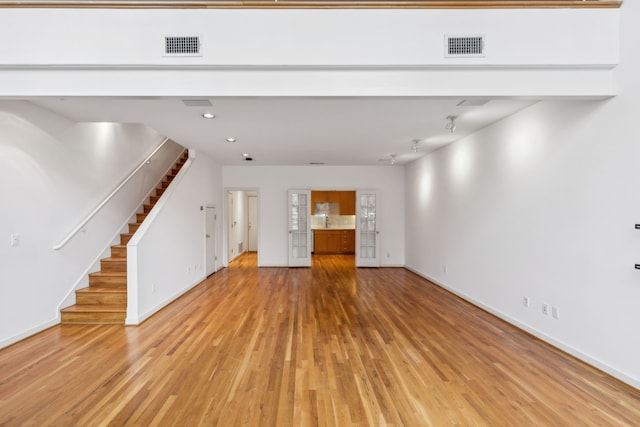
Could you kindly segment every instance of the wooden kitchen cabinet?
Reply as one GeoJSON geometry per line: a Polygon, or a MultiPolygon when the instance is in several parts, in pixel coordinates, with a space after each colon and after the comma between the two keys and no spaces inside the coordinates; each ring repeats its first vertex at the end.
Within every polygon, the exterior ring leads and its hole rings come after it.
{"type": "Polygon", "coordinates": [[[315,208],[316,203],[322,203],[327,202],[327,191],[311,191],[311,215],[316,215],[315,208]]]}
{"type": "Polygon", "coordinates": [[[326,192],[327,202],[332,203],[340,203],[340,193],[342,192],[336,191],[328,191],[326,192]]]}
{"type": "Polygon", "coordinates": [[[341,230],[341,253],[348,253],[350,254],[355,253],[355,230],[341,230]]]}
{"type": "Polygon", "coordinates": [[[340,207],[340,215],[356,215],[356,196],[355,191],[340,191],[339,197],[340,207]]]}
{"type": "Polygon", "coordinates": [[[316,203],[335,203],[339,204],[339,215],[356,215],[356,191],[314,191],[311,192],[311,215],[316,215],[315,208],[316,203]]]}
{"type": "Polygon", "coordinates": [[[337,253],[355,253],[355,230],[328,230],[322,229],[320,230],[314,230],[314,253],[320,254],[337,253]]]}

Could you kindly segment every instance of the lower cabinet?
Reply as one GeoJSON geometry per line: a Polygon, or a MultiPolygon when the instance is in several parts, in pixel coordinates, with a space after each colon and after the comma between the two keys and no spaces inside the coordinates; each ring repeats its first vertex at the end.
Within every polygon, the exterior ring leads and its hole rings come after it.
{"type": "Polygon", "coordinates": [[[341,253],[350,254],[355,253],[355,230],[314,230],[314,253],[341,253]]]}

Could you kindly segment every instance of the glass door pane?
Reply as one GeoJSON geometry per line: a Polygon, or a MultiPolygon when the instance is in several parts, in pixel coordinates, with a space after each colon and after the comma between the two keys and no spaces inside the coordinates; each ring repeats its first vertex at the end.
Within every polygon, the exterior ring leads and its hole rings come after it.
{"type": "Polygon", "coordinates": [[[310,194],[309,190],[289,190],[288,196],[289,251],[289,266],[311,266],[310,232],[309,211],[310,194]]]}
{"type": "Polygon", "coordinates": [[[378,195],[377,191],[358,191],[357,194],[357,224],[356,243],[357,247],[356,254],[356,265],[363,267],[379,267],[378,240],[379,233],[377,225],[378,195]]]}

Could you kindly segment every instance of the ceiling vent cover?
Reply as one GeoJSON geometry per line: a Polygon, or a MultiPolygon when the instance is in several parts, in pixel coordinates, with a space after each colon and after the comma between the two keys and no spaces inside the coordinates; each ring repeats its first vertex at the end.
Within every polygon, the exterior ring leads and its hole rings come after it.
{"type": "Polygon", "coordinates": [[[485,44],[483,35],[459,36],[453,36],[447,35],[445,38],[445,57],[485,57],[484,52],[485,44]]]}
{"type": "Polygon", "coordinates": [[[165,56],[201,56],[200,50],[201,44],[199,36],[164,36],[165,44],[165,56]]]}

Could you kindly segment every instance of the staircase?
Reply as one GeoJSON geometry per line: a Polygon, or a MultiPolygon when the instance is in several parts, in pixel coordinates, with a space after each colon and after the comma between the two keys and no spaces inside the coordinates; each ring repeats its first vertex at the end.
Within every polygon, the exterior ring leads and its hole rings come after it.
{"type": "Polygon", "coordinates": [[[188,158],[188,151],[185,150],[172,169],[156,190],[154,195],[150,196],[149,204],[143,204],[143,213],[136,213],[136,223],[129,224],[128,232],[120,235],[120,244],[111,246],[111,257],[100,260],[101,271],[89,274],[89,287],[76,290],[76,305],[61,309],[61,322],[68,324],[124,324],[126,315],[127,299],[127,244],[160,197],[164,192],[188,158]]]}

